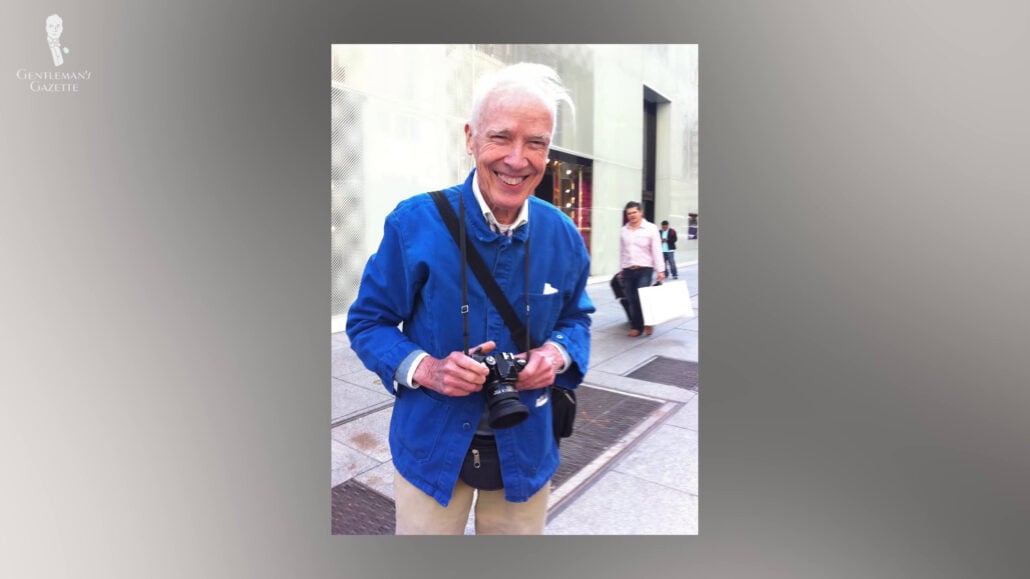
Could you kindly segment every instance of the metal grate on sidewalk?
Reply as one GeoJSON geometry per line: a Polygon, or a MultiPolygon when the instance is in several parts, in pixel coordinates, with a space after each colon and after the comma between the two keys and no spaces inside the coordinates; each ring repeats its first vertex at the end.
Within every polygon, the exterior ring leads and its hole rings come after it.
{"type": "Polygon", "coordinates": [[[340,484],[332,489],[332,534],[363,535],[393,535],[395,531],[395,502],[361,483],[351,479],[340,484]]]}
{"type": "Polygon", "coordinates": [[[555,488],[560,486],[583,468],[624,437],[661,405],[661,402],[634,397],[596,388],[584,387],[577,388],[577,415],[572,436],[562,440],[560,446],[561,462],[558,470],[552,479],[555,488]]]}
{"type": "Polygon", "coordinates": [[[628,374],[627,377],[636,379],[679,387],[698,392],[699,384],[698,363],[660,356],[656,356],[655,358],[628,374]]]}

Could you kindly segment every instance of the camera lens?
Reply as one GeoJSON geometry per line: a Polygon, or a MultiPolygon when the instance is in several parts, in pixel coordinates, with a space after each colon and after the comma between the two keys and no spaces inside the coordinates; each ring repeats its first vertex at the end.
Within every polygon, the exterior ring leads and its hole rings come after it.
{"type": "Polygon", "coordinates": [[[489,418],[490,427],[496,429],[510,428],[523,422],[529,415],[529,409],[520,402],[518,392],[512,384],[494,382],[487,385],[486,392],[488,402],[489,418]]]}
{"type": "Polygon", "coordinates": [[[507,352],[503,352],[499,354],[483,355],[473,354],[472,358],[486,365],[489,371],[489,375],[483,389],[486,398],[488,411],[488,422],[491,428],[498,429],[510,428],[523,422],[530,414],[529,409],[521,403],[518,391],[515,386],[518,374],[527,364],[526,360],[507,352]]]}

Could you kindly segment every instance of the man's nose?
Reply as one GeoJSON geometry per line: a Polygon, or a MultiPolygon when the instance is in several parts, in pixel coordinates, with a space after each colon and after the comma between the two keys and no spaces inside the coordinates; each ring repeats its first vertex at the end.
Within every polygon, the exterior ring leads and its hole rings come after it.
{"type": "Polygon", "coordinates": [[[514,169],[520,169],[526,166],[528,163],[525,153],[525,145],[520,143],[514,143],[504,159],[505,163],[514,169]]]}

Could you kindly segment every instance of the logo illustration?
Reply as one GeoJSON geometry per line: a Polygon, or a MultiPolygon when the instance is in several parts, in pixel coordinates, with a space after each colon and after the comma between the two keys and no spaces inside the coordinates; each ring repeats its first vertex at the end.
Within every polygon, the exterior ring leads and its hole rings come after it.
{"type": "Polygon", "coordinates": [[[55,66],[61,66],[64,62],[64,55],[69,53],[69,48],[61,46],[60,37],[63,31],[63,19],[56,13],[46,17],[46,23],[47,39],[51,55],[55,66]]]}
{"type": "MultiPolygon", "coordinates": [[[[59,14],[54,13],[45,18],[45,25],[49,52],[54,66],[63,68],[35,70],[28,67],[21,67],[16,70],[15,75],[18,80],[25,81],[28,90],[34,93],[50,94],[57,93],[79,93],[92,77],[93,72],[86,68],[79,70],[68,70],[81,58],[74,58],[65,63],[65,58],[70,52],[70,48],[62,46],[61,39],[63,31],[63,20],[59,14]],[[70,67],[64,67],[67,63],[70,67]]],[[[80,44],[79,57],[86,56],[88,61],[88,54],[82,53],[80,44]]],[[[32,16],[33,21],[40,16],[32,16]]],[[[37,60],[42,54],[37,53],[37,60]]],[[[78,37],[73,35],[73,40],[78,37]]]]}

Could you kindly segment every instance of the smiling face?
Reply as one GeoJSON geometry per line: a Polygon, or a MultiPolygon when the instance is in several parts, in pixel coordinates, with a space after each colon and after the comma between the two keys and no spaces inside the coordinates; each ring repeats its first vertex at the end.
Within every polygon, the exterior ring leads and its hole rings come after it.
{"type": "Polygon", "coordinates": [[[485,200],[499,223],[510,224],[515,220],[523,204],[541,181],[545,173],[554,118],[549,109],[538,97],[520,92],[491,94],[484,102],[478,119],[474,119],[475,127],[466,123],[465,129],[467,150],[475,158],[477,182],[485,200]]]}

